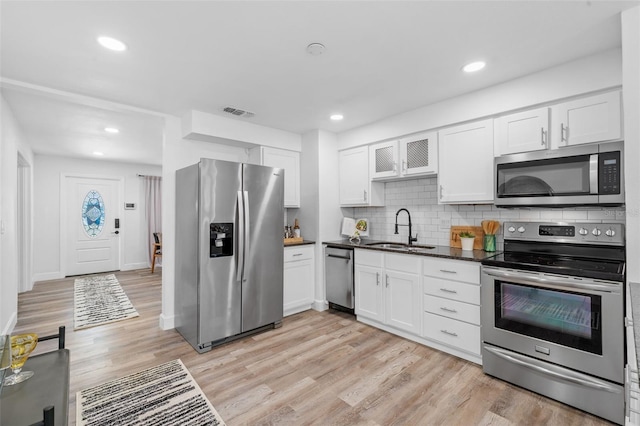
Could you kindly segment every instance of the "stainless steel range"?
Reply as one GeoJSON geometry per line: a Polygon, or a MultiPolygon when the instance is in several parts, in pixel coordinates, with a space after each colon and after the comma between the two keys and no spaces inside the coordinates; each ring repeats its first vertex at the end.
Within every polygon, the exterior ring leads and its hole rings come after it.
{"type": "Polygon", "coordinates": [[[483,368],[486,373],[581,409],[614,422],[624,424],[624,291],[625,263],[624,228],[622,224],[505,222],[504,226],[505,242],[503,253],[482,262],[482,314],[483,368]]]}

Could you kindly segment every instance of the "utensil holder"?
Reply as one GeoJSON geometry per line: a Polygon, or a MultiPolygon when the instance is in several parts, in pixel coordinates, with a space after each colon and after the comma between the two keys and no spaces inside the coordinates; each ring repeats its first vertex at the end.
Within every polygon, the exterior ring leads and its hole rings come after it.
{"type": "Polygon", "coordinates": [[[483,247],[484,251],[489,252],[495,252],[496,250],[496,241],[495,234],[488,234],[484,235],[483,243],[483,247]]]}

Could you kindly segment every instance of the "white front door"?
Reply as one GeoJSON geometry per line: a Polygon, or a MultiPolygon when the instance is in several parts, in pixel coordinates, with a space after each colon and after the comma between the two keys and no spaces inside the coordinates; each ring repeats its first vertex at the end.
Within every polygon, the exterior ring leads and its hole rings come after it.
{"type": "Polygon", "coordinates": [[[64,186],[66,194],[62,201],[63,222],[67,224],[63,229],[64,233],[60,238],[66,240],[66,263],[65,276],[77,275],[120,270],[120,251],[119,235],[121,228],[119,222],[121,215],[121,180],[116,178],[95,178],[71,176],[64,176],[64,186]]]}

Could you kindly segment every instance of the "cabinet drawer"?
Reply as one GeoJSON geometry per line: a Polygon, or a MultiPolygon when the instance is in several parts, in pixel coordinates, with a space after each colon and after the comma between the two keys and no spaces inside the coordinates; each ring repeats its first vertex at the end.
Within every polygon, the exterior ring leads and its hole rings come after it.
{"type": "Polygon", "coordinates": [[[424,295],[423,298],[425,311],[430,313],[455,319],[478,325],[480,324],[480,306],[471,304],[429,295],[424,295]]]}
{"type": "Polygon", "coordinates": [[[424,268],[423,271],[424,275],[433,277],[466,282],[474,284],[480,284],[480,264],[476,262],[431,258],[424,258],[423,263],[424,268]]]}
{"type": "Polygon", "coordinates": [[[383,267],[383,258],[384,254],[382,252],[370,250],[362,249],[355,249],[355,265],[363,265],[376,267],[380,268],[383,267]]]}
{"type": "Polygon", "coordinates": [[[399,254],[385,254],[385,266],[387,270],[394,270],[407,273],[415,274],[420,275],[420,268],[421,267],[420,258],[416,256],[399,254]]]}
{"type": "Polygon", "coordinates": [[[479,326],[424,312],[423,317],[423,331],[424,337],[441,342],[480,356],[480,328],[479,326]]]}
{"type": "Polygon", "coordinates": [[[423,288],[425,294],[441,297],[467,303],[479,305],[480,303],[480,286],[475,284],[471,284],[453,281],[430,277],[424,277],[423,288]]]}
{"type": "Polygon", "coordinates": [[[289,247],[285,248],[284,253],[284,262],[288,262],[295,261],[311,259],[313,258],[313,250],[314,250],[313,246],[308,246],[304,247],[289,247]]]}

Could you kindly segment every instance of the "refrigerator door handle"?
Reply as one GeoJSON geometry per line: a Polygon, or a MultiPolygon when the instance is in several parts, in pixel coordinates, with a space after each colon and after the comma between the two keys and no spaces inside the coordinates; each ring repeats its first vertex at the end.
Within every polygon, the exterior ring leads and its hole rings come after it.
{"type": "MultiPolygon", "coordinates": [[[[243,244],[245,255],[245,259],[249,256],[250,252],[250,208],[249,204],[248,191],[243,191],[244,217],[244,233],[243,237],[244,239],[243,244]]],[[[249,277],[250,269],[250,265],[245,261],[243,262],[242,279],[243,281],[247,281],[249,277]]]]}
{"type": "Polygon", "coordinates": [[[244,224],[245,214],[245,208],[243,200],[243,191],[237,191],[238,217],[238,234],[236,250],[237,252],[237,281],[242,281],[243,272],[244,268],[244,261],[245,257],[244,248],[245,222],[244,224]]]}

